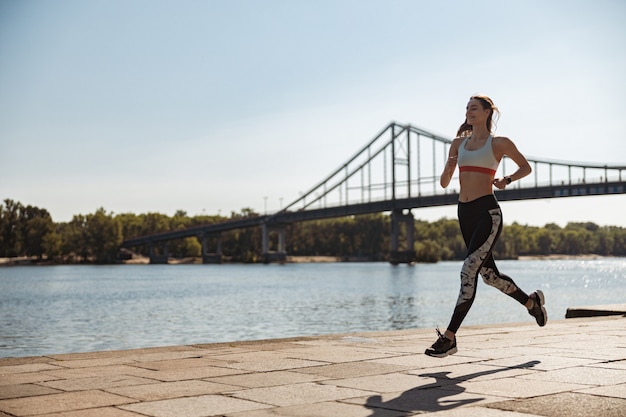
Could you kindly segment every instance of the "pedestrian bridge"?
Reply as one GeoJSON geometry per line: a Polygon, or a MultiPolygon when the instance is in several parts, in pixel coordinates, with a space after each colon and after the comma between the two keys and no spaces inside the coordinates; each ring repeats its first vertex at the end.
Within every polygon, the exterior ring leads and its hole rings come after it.
{"type": "MultiPolygon", "coordinates": [[[[220,240],[221,233],[231,230],[252,227],[262,227],[263,244],[262,253],[266,261],[281,261],[286,258],[285,243],[285,226],[296,222],[373,213],[389,212],[391,216],[391,263],[413,262],[413,209],[456,204],[459,194],[452,184],[458,184],[458,178],[453,178],[450,187],[444,189],[439,186],[439,178],[447,159],[452,140],[411,125],[403,125],[392,122],[342,165],[300,197],[278,212],[268,215],[251,217],[128,239],[121,246],[128,248],[150,245],[151,263],[167,263],[167,241],[196,236],[201,240],[204,262],[220,262],[222,256],[220,240]],[[208,254],[208,242],[210,238],[217,241],[216,250],[208,254]],[[273,247],[270,237],[272,233],[278,235],[273,247]],[[407,241],[399,242],[401,234],[407,241]],[[156,254],[156,247],[160,247],[160,255],[156,254]]],[[[510,185],[504,190],[495,190],[499,201],[521,200],[616,194],[624,194],[626,190],[626,164],[614,165],[533,158],[526,156],[533,169],[532,174],[510,185]]],[[[518,168],[514,162],[505,157],[496,176],[510,175],[518,168]]]]}

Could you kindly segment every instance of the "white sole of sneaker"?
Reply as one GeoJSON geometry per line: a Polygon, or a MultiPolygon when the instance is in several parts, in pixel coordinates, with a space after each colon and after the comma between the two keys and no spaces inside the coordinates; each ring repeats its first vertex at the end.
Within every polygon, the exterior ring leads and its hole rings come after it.
{"type": "Polygon", "coordinates": [[[541,309],[543,314],[545,318],[545,321],[542,327],[546,325],[548,320],[548,315],[546,310],[544,306],[545,302],[545,297],[542,291],[540,290],[536,290],[536,293],[539,299],[541,309]]]}
{"type": "Polygon", "coordinates": [[[457,348],[455,347],[448,351],[440,354],[432,353],[425,352],[426,355],[433,357],[439,358],[443,358],[453,354],[457,353],[457,348]]]}

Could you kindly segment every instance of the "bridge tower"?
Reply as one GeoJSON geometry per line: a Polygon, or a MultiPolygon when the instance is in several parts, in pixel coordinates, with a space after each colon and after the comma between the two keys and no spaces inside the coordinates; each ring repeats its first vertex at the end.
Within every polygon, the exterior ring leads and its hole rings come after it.
{"type": "Polygon", "coordinates": [[[262,223],[262,258],[264,263],[277,262],[285,262],[287,258],[285,240],[285,234],[286,226],[281,223],[269,225],[266,223],[262,223]],[[276,250],[271,250],[271,235],[277,234],[277,246],[276,250]]]}
{"type": "Polygon", "coordinates": [[[169,253],[168,242],[165,240],[162,244],[161,250],[158,254],[155,246],[156,242],[151,242],[149,245],[149,259],[150,264],[168,264],[169,253]]]}
{"type": "Polygon", "coordinates": [[[222,238],[221,233],[210,233],[206,232],[201,234],[200,233],[202,259],[203,264],[217,264],[222,263],[222,238]],[[209,238],[216,240],[216,248],[215,252],[209,252],[209,246],[208,242],[209,238]]]}
{"type": "Polygon", "coordinates": [[[410,264],[415,262],[414,237],[414,217],[410,210],[405,214],[402,209],[394,209],[391,214],[391,237],[390,264],[397,265],[401,263],[406,263],[410,264]],[[405,237],[406,241],[403,249],[401,249],[400,241],[403,224],[404,225],[405,237]]]}

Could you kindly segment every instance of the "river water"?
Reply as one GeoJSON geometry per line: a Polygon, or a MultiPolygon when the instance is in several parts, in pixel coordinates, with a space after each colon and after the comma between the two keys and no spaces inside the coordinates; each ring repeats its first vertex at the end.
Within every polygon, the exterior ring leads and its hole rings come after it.
{"type": "MultiPolygon", "coordinates": [[[[441,262],[436,264],[425,264],[393,266],[386,263],[308,263],[277,265],[149,265],[10,267],[0,268],[0,358],[66,353],[313,335],[446,326],[458,295],[461,262],[441,262]]],[[[546,296],[546,305],[550,319],[563,319],[568,307],[626,302],[626,258],[499,261],[499,270],[511,276],[526,293],[542,288],[546,296]]],[[[524,308],[481,281],[475,302],[464,325],[533,321],[524,308]]]]}

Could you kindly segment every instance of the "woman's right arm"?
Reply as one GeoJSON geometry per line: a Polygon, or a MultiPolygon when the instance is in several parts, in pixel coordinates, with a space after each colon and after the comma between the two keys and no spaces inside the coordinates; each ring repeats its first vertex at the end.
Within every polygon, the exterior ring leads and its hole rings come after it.
{"type": "Polygon", "coordinates": [[[452,143],[449,152],[448,158],[443,171],[440,178],[440,184],[443,188],[447,188],[451,180],[456,168],[457,164],[459,144],[461,139],[456,137],[452,143]]]}

